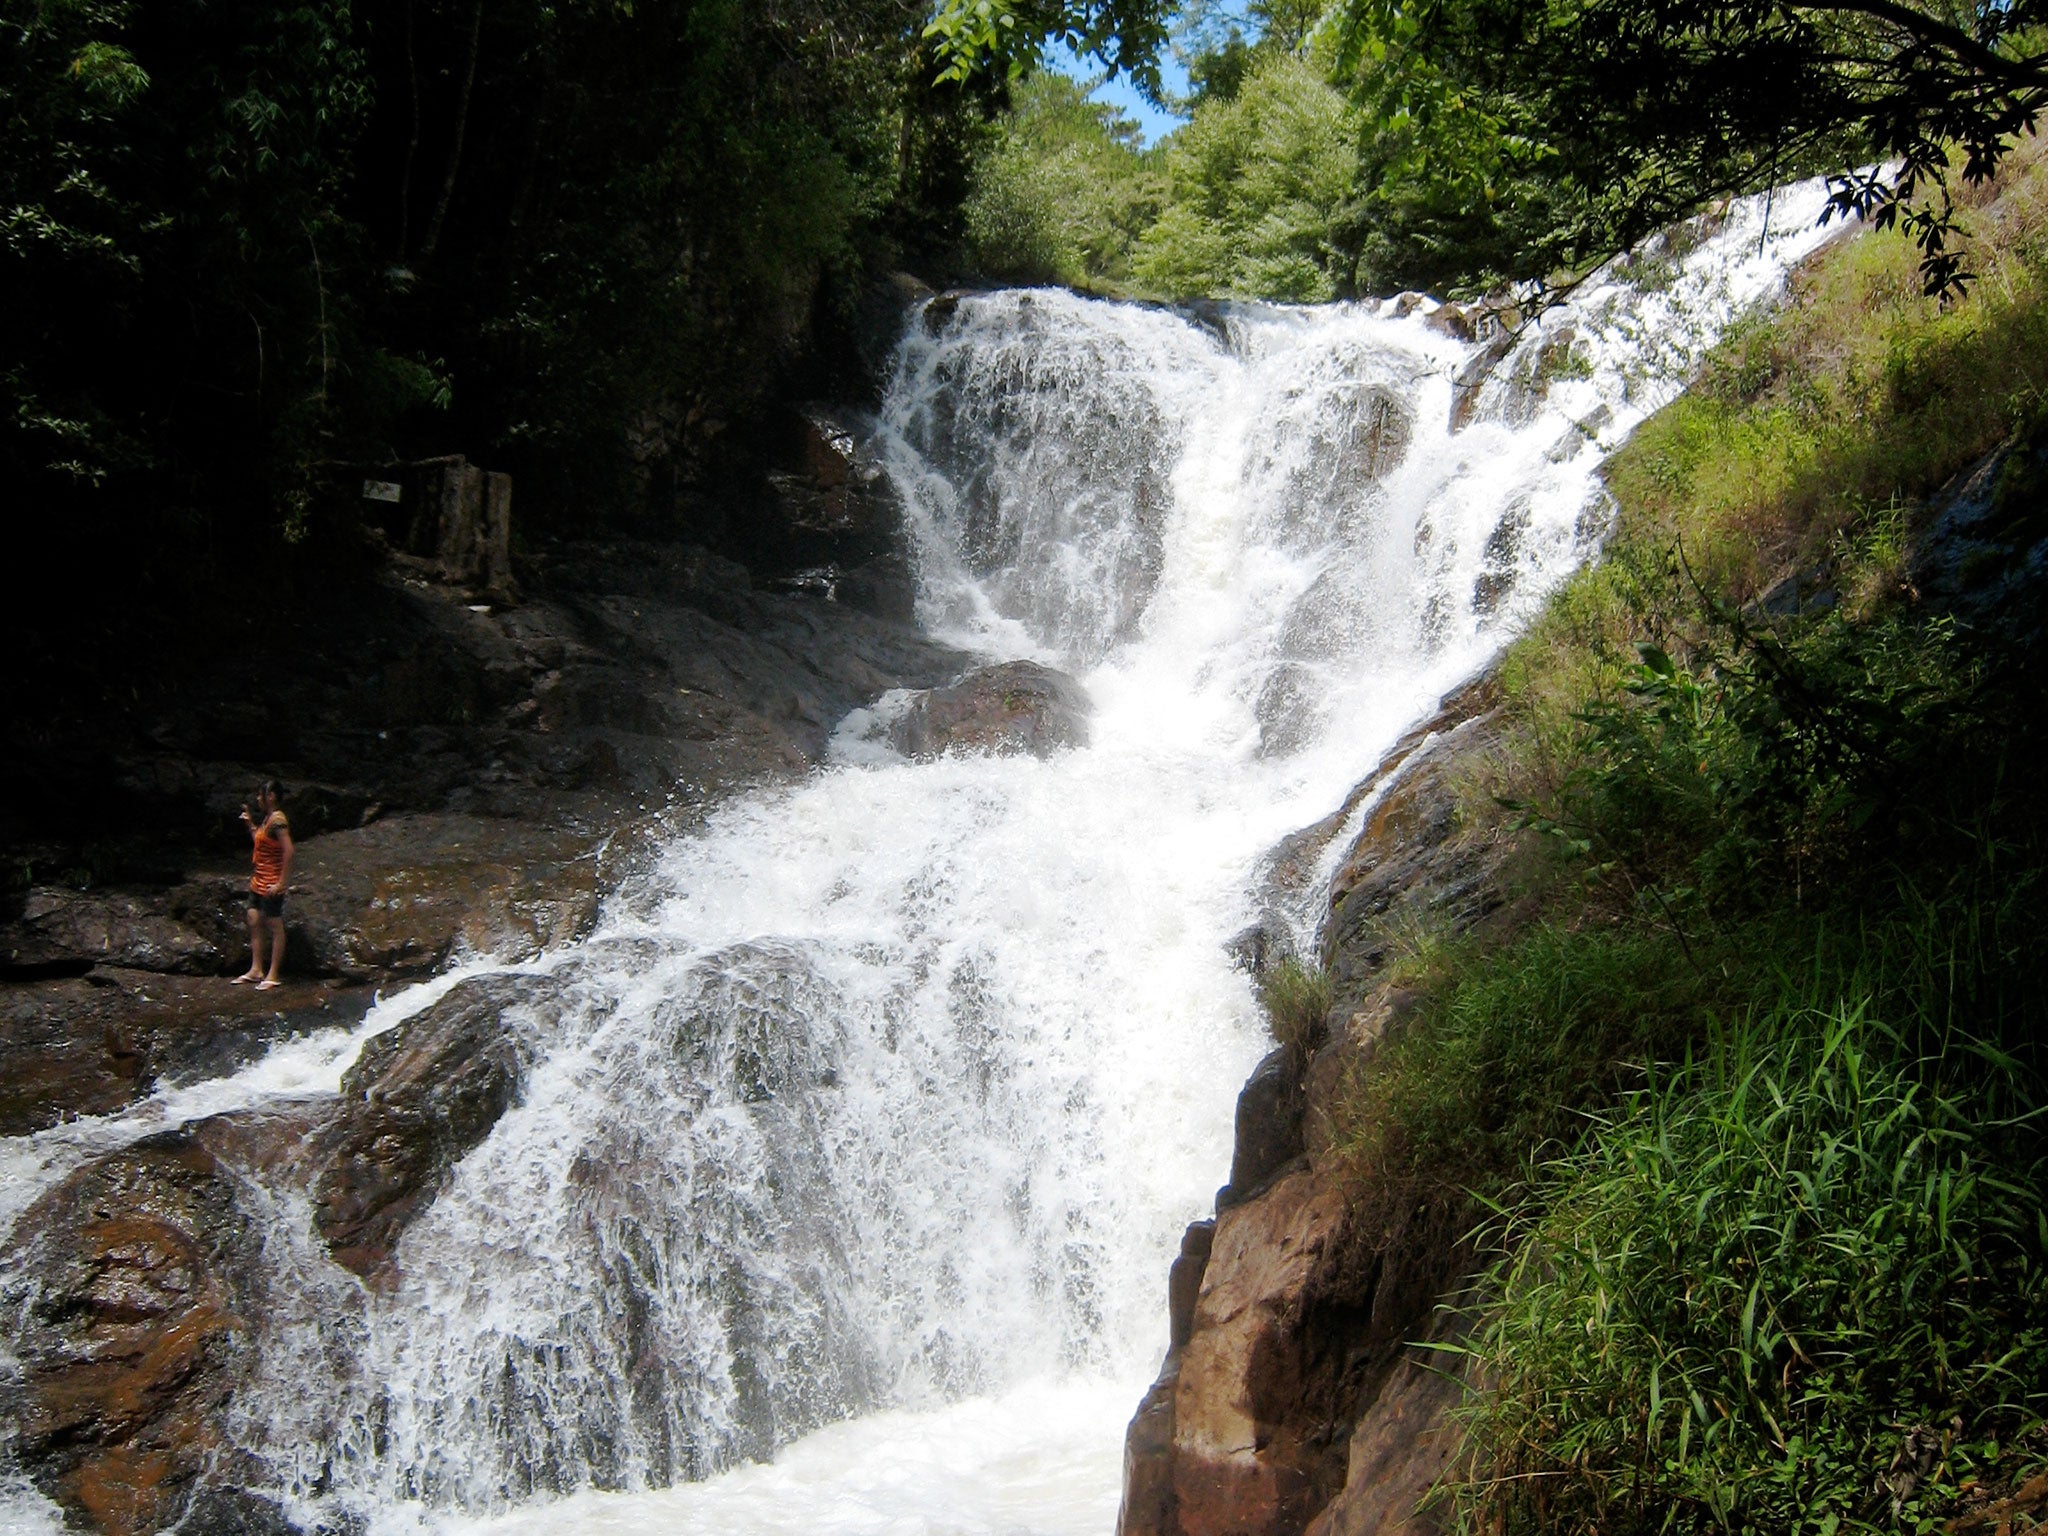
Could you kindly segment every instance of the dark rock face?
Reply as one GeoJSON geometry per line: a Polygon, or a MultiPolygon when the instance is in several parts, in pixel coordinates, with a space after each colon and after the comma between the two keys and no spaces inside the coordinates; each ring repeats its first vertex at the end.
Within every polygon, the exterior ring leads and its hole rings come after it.
{"type": "Polygon", "coordinates": [[[1453,378],[1450,429],[1454,434],[1469,425],[1476,412],[1480,391],[1497,367],[1511,352],[1514,343],[1512,335],[1498,335],[1468,360],[1453,378]]]}
{"type": "Polygon", "coordinates": [[[1229,1183],[1217,1194],[1219,1212],[1257,1195],[1275,1175],[1304,1152],[1302,1083],[1299,1066],[1282,1047],[1262,1060],[1240,1092],[1235,1113],[1235,1143],[1229,1183]]]}
{"type": "Polygon", "coordinates": [[[795,409],[795,468],[769,473],[786,526],[785,540],[791,549],[846,558],[877,555],[889,547],[900,524],[901,508],[880,465],[864,446],[871,425],[853,414],[815,403],[795,409]]]}
{"type": "Polygon", "coordinates": [[[1016,661],[978,670],[947,687],[931,689],[918,696],[891,728],[891,742],[908,755],[928,758],[954,749],[1000,753],[1027,752],[1040,757],[1087,742],[1087,716],[1092,706],[1082,686],[1067,675],[1032,662],[1016,661]]]}
{"type": "Polygon", "coordinates": [[[1995,451],[1936,498],[1933,518],[1910,558],[1910,575],[1921,596],[1972,626],[2001,637],[2021,649],[2035,653],[2043,640],[2048,591],[2048,430],[2038,430],[2030,437],[1995,451]]]}
{"type": "Polygon", "coordinates": [[[45,1195],[21,1219],[4,1287],[11,1314],[21,1317],[21,1377],[8,1389],[19,1460],[40,1487],[77,1519],[114,1536],[158,1531],[177,1520],[200,1473],[221,1446],[221,1412],[252,1361],[250,1335],[259,1302],[254,1231],[237,1206],[234,1185],[212,1153],[188,1132],[155,1136],[83,1167],[45,1195]]]}
{"type": "Polygon", "coordinates": [[[535,1037],[559,996],[559,984],[548,978],[500,975],[465,982],[415,1017],[371,1041],[343,1079],[340,1108],[318,1137],[317,1173],[313,1179],[314,1224],[337,1262],[376,1284],[394,1280],[393,1250],[407,1225],[434,1200],[460,1157],[480,1143],[519,1094],[535,1037]]]}
{"type": "Polygon", "coordinates": [[[77,891],[56,887],[39,887],[28,891],[19,915],[0,927],[0,963],[15,976],[88,969],[95,964],[173,973],[210,974],[218,972],[229,960],[215,913],[203,915],[123,891],[77,891]]]}
{"type": "Polygon", "coordinates": [[[288,931],[301,945],[306,970],[353,980],[421,973],[444,963],[459,943],[474,951],[519,961],[581,937],[595,920],[598,895],[597,844],[589,835],[512,819],[443,815],[393,818],[310,842],[294,871],[294,895],[287,908],[288,931]]]}

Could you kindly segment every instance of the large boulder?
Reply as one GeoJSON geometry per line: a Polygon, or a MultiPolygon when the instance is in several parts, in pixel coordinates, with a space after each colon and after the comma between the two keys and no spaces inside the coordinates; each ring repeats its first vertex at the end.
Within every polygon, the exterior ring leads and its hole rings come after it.
{"type": "Polygon", "coordinates": [[[7,1416],[16,1425],[14,1454],[36,1484],[74,1518],[112,1536],[135,1536],[164,1529],[180,1518],[202,1472],[221,1451],[223,1410],[253,1361],[251,1334],[259,1296],[259,1238],[219,1160],[196,1136],[181,1130],[153,1137],[85,1165],[43,1196],[21,1217],[1,1293],[9,1316],[18,1319],[19,1375],[5,1385],[7,1416]]]}
{"type": "Polygon", "coordinates": [[[1033,662],[1015,661],[972,671],[951,686],[916,692],[890,726],[891,743],[913,757],[933,757],[953,749],[1003,754],[1027,752],[1040,757],[1085,743],[1091,702],[1081,685],[1068,675],[1033,662]]]}
{"type": "Polygon", "coordinates": [[[180,899],[190,893],[116,889],[79,891],[57,887],[37,887],[28,892],[18,915],[0,927],[0,975],[25,976],[86,970],[98,964],[161,972],[214,974],[227,965],[233,938],[216,911],[197,912],[180,899]]]}
{"type": "Polygon", "coordinates": [[[396,1279],[394,1249],[407,1226],[432,1203],[463,1156],[481,1142],[519,1095],[527,1067],[559,1001],[560,984],[544,976],[496,975],[464,982],[410,1020],[371,1040],[342,1080],[340,1107],[318,1138],[313,1192],[315,1228],[338,1263],[377,1285],[396,1279]]]}
{"type": "Polygon", "coordinates": [[[288,931],[297,951],[290,958],[319,973],[357,980],[432,970],[459,948],[517,961],[582,937],[595,919],[598,896],[596,837],[519,820],[454,814],[395,817],[305,843],[293,873],[293,896],[287,907],[288,931]]]}

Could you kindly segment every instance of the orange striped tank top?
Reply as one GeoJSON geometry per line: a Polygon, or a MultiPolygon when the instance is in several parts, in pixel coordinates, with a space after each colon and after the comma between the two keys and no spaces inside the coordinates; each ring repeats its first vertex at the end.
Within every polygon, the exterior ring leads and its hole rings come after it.
{"type": "Polygon", "coordinates": [[[288,824],[282,812],[272,812],[253,840],[251,892],[258,895],[274,896],[283,893],[284,835],[288,830],[288,824]]]}

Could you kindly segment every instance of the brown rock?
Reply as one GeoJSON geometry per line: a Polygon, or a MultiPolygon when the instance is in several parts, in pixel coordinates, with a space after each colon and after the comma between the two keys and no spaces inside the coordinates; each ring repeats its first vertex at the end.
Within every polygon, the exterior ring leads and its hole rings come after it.
{"type": "Polygon", "coordinates": [[[168,909],[169,902],[161,893],[126,890],[79,891],[39,886],[28,893],[19,917],[0,928],[0,969],[17,974],[107,965],[145,970],[208,974],[218,972],[228,961],[216,925],[190,923],[168,909]]]}
{"type": "Polygon", "coordinates": [[[251,1363],[250,1322],[258,1256],[255,1235],[214,1155],[186,1132],[173,1132],[148,1139],[84,1166],[38,1200],[21,1219],[6,1289],[10,1314],[21,1318],[19,1383],[8,1392],[19,1427],[18,1455],[36,1483],[74,1517],[111,1536],[159,1531],[177,1520],[207,1459],[220,1447],[222,1411],[251,1363]]]}
{"type": "Polygon", "coordinates": [[[1002,754],[1022,752],[1046,758],[1058,750],[1087,743],[1086,717],[1092,707],[1085,691],[1072,677],[1029,661],[1015,661],[973,671],[951,686],[922,691],[891,727],[891,741],[908,756],[932,757],[957,748],[1002,754]]]}
{"type": "Polygon", "coordinates": [[[465,982],[416,1016],[370,1042],[342,1080],[341,1103],[332,1121],[319,1134],[313,1224],[338,1263],[378,1285],[396,1280],[393,1251],[404,1230],[438,1195],[457,1162],[482,1140],[518,1095],[541,1020],[558,998],[558,984],[544,976],[496,975],[465,982]]]}
{"type": "Polygon", "coordinates": [[[226,979],[99,968],[85,976],[0,985],[0,1135],[28,1134],[69,1118],[114,1112],[149,1094],[162,1078],[186,1079],[229,1072],[255,1059],[271,1042],[301,1030],[347,1026],[358,1020],[373,1000],[370,988],[339,988],[292,978],[279,990],[261,993],[229,985],[226,979]]]}
{"type": "Polygon", "coordinates": [[[1453,1370],[1412,1359],[1402,1361],[1353,1430],[1347,1451],[1347,1475],[1344,1489],[1308,1525],[1305,1536],[1435,1536],[1451,1527],[1450,1510],[1429,1498],[1461,1444],[1460,1428],[1449,1415],[1463,1398],[1463,1382],[1453,1370]]]}
{"type": "Polygon", "coordinates": [[[1514,337],[1508,333],[1496,337],[1477,352],[1462,366],[1452,380],[1452,402],[1449,426],[1453,434],[1464,429],[1474,417],[1481,389],[1501,362],[1513,349],[1514,337]]]}
{"type": "Polygon", "coordinates": [[[1275,1536],[1300,1529],[1316,1508],[1317,1463],[1325,1450],[1303,1434],[1303,1418],[1314,1414],[1309,1378],[1317,1367],[1301,1328],[1313,1280],[1340,1238],[1345,1206],[1341,1190],[1305,1172],[1281,1179],[1264,1196],[1220,1214],[1174,1393],[1174,1487],[1178,1529],[1185,1536],[1275,1536]]]}
{"type": "Polygon", "coordinates": [[[1336,1143],[1334,1111],[1356,1072],[1415,1015],[1417,999],[1381,974],[1396,933],[1414,916],[1448,917],[1454,927],[1504,919],[1508,846],[1466,832],[1458,815],[1462,763],[1488,748],[1498,686],[1485,675],[1444,697],[1437,714],[1408,733],[1333,816],[1275,847],[1262,874],[1273,892],[1299,893],[1357,807],[1378,796],[1334,880],[1321,954],[1336,982],[1327,1038],[1285,1092],[1270,1058],[1246,1085],[1234,1162],[1189,1319],[1174,1315],[1174,1348],[1127,1434],[1121,1536],[1350,1536],[1436,1531],[1440,1510],[1425,1500],[1458,1444],[1448,1413],[1463,1390],[1416,1355],[1408,1341],[1432,1335],[1438,1305],[1471,1271],[1460,1200],[1421,1189],[1370,1186],[1336,1143]]]}
{"type": "Polygon", "coordinates": [[[1476,340],[1477,330],[1473,319],[1464,307],[1452,302],[1446,302],[1424,317],[1424,323],[1428,328],[1457,340],[1468,343],[1476,340]]]}
{"type": "Polygon", "coordinates": [[[865,427],[855,416],[814,403],[797,409],[794,467],[768,474],[786,527],[782,533],[798,548],[820,553],[878,553],[889,544],[901,520],[900,505],[880,464],[864,446],[865,427]]]}
{"type": "Polygon", "coordinates": [[[583,936],[596,916],[598,840],[590,836],[521,821],[453,814],[387,818],[366,827],[308,841],[295,868],[287,921],[310,969],[351,979],[424,972],[441,964],[459,946],[516,961],[583,936]]]}
{"type": "Polygon", "coordinates": [[[1256,1068],[1240,1092],[1235,1111],[1233,1156],[1229,1182],[1216,1198],[1219,1211],[1254,1196],[1282,1169],[1304,1153],[1301,1064],[1283,1047],[1270,1052],[1256,1068]]]}

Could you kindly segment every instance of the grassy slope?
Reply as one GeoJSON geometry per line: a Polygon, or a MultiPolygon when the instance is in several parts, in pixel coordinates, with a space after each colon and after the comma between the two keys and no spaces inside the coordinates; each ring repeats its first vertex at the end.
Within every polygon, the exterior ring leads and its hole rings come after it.
{"type": "Polygon", "coordinates": [[[2048,163],[2030,151],[1973,210],[1975,292],[1947,310],[1919,297],[1911,250],[1873,233],[1831,248],[1799,275],[1791,305],[1738,328],[1688,395],[1650,422],[1608,466],[1619,517],[1604,562],[1572,581],[1505,659],[1506,745],[1472,776],[1466,820],[1524,825],[1537,921],[1487,952],[1418,934],[1399,969],[1427,998],[1414,1028],[1349,1085],[1344,1134],[1362,1184],[1459,1185],[1494,1215],[1493,1309],[1478,1337],[1489,1392],[1471,1411],[1485,1477],[1463,1490],[1461,1510],[1476,1529],[1549,1531],[1921,1529],[2011,1491],[2048,1463],[2048,1228],[2036,1121],[2048,983],[2035,973],[2048,845],[2035,765],[2044,760],[2041,666],[1941,616],[1912,589],[1906,559],[1929,493],[2013,434],[2039,434],[2048,415],[2048,163]],[[1838,599],[1828,611],[1771,620],[1752,601],[1788,575],[1838,599]]]}

